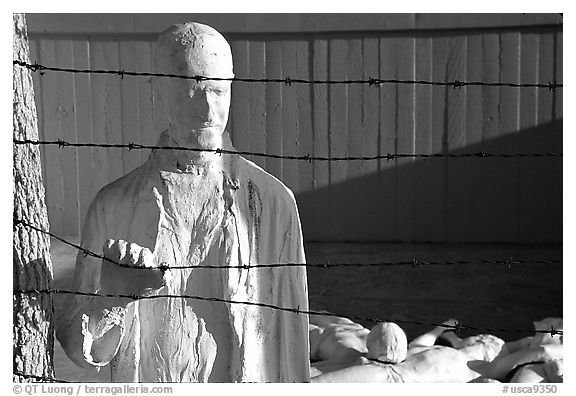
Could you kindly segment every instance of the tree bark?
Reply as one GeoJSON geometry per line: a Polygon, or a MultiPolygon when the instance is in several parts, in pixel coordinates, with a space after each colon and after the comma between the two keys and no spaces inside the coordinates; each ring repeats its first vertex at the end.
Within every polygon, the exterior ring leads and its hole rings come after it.
{"type": "MultiPolygon", "coordinates": [[[[14,203],[13,254],[13,378],[14,382],[34,381],[34,377],[53,377],[53,335],[54,329],[52,296],[48,294],[22,294],[17,291],[28,290],[50,289],[52,282],[52,266],[49,253],[50,243],[49,236],[17,223],[17,219],[46,231],[49,227],[45,202],[45,193],[42,180],[41,161],[38,146],[13,144],[13,195],[14,203]]],[[[14,64],[13,69],[13,139],[38,139],[37,119],[32,78],[30,70],[14,64]]],[[[13,60],[29,62],[29,48],[24,14],[13,14],[13,60]]]]}

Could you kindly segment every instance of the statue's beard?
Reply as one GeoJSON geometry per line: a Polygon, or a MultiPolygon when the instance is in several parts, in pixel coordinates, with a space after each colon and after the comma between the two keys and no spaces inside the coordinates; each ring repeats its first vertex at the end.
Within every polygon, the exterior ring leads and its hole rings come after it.
{"type": "Polygon", "coordinates": [[[213,149],[222,148],[222,138],[223,128],[219,126],[213,127],[206,127],[198,129],[176,128],[172,127],[172,137],[180,146],[201,148],[208,149],[213,149]]]}
{"type": "Polygon", "coordinates": [[[217,148],[221,148],[222,144],[222,129],[219,127],[211,127],[195,131],[198,143],[201,148],[208,148],[212,149],[217,148]]]}

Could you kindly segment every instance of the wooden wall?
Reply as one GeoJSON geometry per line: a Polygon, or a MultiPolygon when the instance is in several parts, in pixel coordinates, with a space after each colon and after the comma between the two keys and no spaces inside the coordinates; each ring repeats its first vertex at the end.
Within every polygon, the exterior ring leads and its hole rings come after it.
{"type": "MultiPolygon", "coordinates": [[[[157,33],[175,22],[194,20],[210,24],[222,32],[232,45],[236,76],[260,78],[350,79],[387,78],[437,80],[535,82],[562,81],[562,28],[560,15],[429,15],[413,14],[391,15],[226,15],[120,14],[114,15],[28,14],[31,60],[48,66],[143,71],[151,71],[152,45],[157,33]]],[[[464,159],[406,159],[390,161],[314,162],[250,158],[288,185],[296,194],[306,241],[562,242],[562,158],[464,159]]],[[[229,132],[237,149],[286,155],[349,156],[393,153],[512,152],[562,152],[562,90],[479,87],[450,88],[421,85],[293,85],[234,82],[229,132]]],[[[154,97],[147,78],[46,72],[34,75],[41,138],[100,143],[155,143],[159,132],[166,128],[166,120],[154,97]]],[[[98,189],[141,164],[149,154],[141,150],[90,148],[59,148],[45,145],[43,155],[49,217],[53,233],[77,237],[88,206],[98,189]]]]}

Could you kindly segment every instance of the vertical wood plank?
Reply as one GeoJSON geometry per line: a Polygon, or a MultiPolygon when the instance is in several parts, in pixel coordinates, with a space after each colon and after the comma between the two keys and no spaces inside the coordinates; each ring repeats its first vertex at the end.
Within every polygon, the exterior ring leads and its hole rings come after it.
{"type": "MultiPolygon", "coordinates": [[[[284,155],[298,155],[300,131],[298,120],[297,85],[293,85],[286,87],[283,91],[282,114],[282,146],[284,155]]],[[[297,57],[297,42],[292,40],[287,40],[283,42],[282,53],[282,60],[284,77],[290,77],[294,78],[297,74],[296,55],[297,57]]],[[[284,159],[282,167],[283,169],[283,182],[296,194],[300,193],[299,170],[298,161],[284,159]]]]}
{"type": "MultiPolygon", "coordinates": [[[[78,163],[77,148],[69,148],[63,148],[61,155],[63,171],[64,205],[64,224],[63,233],[65,236],[78,235],[79,231],[78,194],[78,163]]],[[[68,73],[64,73],[58,76],[57,97],[57,108],[60,133],[65,141],[77,142],[77,138],[75,125],[74,76],[68,73]]],[[[60,63],[64,63],[66,68],[73,66],[73,53],[72,42],[69,40],[58,40],[56,43],[56,60],[60,63]]]]}
{"type": "MultiPolygon", "coordinates": [[[[469,181],[466,193],[468,195],[462,198],[468,201],[468,214],[467,219],[468,225],[467,236],[467,240],[474,242],[481,239],[483,231],[483,219],[478,215],[484,206],[482,191],[484,187],[477,181],[482,180],[486,162],[481,159],[472,158],[463,163],[467,166],[465,176],[469,181]]],[[[466,89],[466,140],[467,142],[466,151],[473,152],[482,152],[483,117],[484,113],[481,87],[471,86],[466,89]]],[[[467,36],[467,54],[466,77],[467,81],[483,81],[483,37],[482,33],[476,33],[467,36]]]]}
{"type": "MultiPolygon", "coordinates": [[[[265,94],[266,90],[265,84],[261,83],[248,83],[249,90],[250,110],[250,116],[251,150],[255,152],[266,152],[266,124],[265,120],[266,112],[266,98],[265,94]]],[[[263,41],[249,41],[249,76],[252,78],[266,78],[265,46],[263,41]]],[[[266,159],[263,157],[253,157],[248,159],[253,161],[258,165],[264,168],[266,167],[266,159]]]]}
{"type": "MultiPolygon", "coordinates": [[[[158,94],[154,92],[152,92],[151,102],[152,106],[151,112],[152,122],[153,127],[154,125],[154,130],[158,132],[154,143],[156,143],[159,135],[161,133],[169,128],[169,123],[164,106],[158,94]]],[[[155,44],[151,43],[151,58],[150,62],[151,67],[154,63],[153,61],[155,54],[154,45],[155,44]]]]}
{"type": "MultiPolygon", "coordinates": [[[[45,139],[44,124],[42,92],[42,79],[40,73],[32,73],[33,83],[35,94],[35,101],[38,119],[38,133],[39,139],[43,140],[45,139]]],[[[39,39],[29,39],[29,52],[30,62],[42,64],[40,57],[40,46],[39,39]]],[[[39,146],[42,163],[42,176],[45,183],[46,183],[47,161],[45,149],[45,146],[39,146]]]]}
{"type": "MultiPolygon", "coordinates": [[[[379,160],[379,192],[381,213],[380,218],[380,227],[377,231],[378,239],[387,241],[398,240],[397,228],[397,196],[396,192],[397,184],[396,165],[395,161],[379,160]]],[[[398,86],[394,84],[385,84],[380,87],[380,115],[379,148],[381,155],[397,153],[397,117],[398,97],[398,86]]],[[[380,41],[380,55],[379,66],[381,79],[395,79],[397,74],[397,55],[398,39],[391,37],[382,37],[380,41]]]]}
{"type": "MultiPolygon", "coordinates": [[[[46,202],[51,232],[59,235],[63,235],[64,226],[63,215],[63,173],[59,148],[50,145],[46,145],[42,147],[42,155],[44,162],[44,177],[46,202]]],[[[56,97],[55,88],[57,84],[57,76],[53,73],[47,73],[42,76],[38,73],[32,73],[39,76],[41,89],[37,97],[41,98],[42,107],[41,118],[42,120],[39,124],[39,137],[46,140],[52,140],[61,138],[57,130],[57,121],[55,116],[57,105],[54,99],[56,97]]],[[[38,54],[38,60],[47,64],[51,62],[55,62],[55,44],[53,40],[39,39],[37,48],[38,54]]]]}
{"type": "MultiPolygon", "coordinates": [[[[54,147],[46,147],[46,154],[48,171],[46,183],[49,214],[55,225],[54,231],[64,236],[79,235],[78,199],[77,156],[76,148],[66,147],[62,148],[54,147]]],[[[65,141],[76,142],[74,95],[74,83],[72,75],[64,73],[45,73],[44,78],[42,99],[44,103],[45,127],[44,125],[45,138],[52,140],[61,139],[65,141]]],[[[40,50],[43,61],[51,65],[57,64],[67,67],[73,67],[72,46],[69,40],[42,40],[40,50]]]]}
{"type": "MultiPolygon", "coordinates": [[[[137,80],[138,88],[138,109],[139,115],[138,119],[139,123],[138,128],[140,141],[145,145],[155,145],[157,142],[162,130],[158,130],[154,124],[153,117],[153,95],[151,82],[150,78],[141,77],[137,80]]],[[[148,71],[152,71],[152,42],[135,42],[134,63],[138,66],[139,70],[148,71]]],[[[144,163],[148,158],[150,154],[151,150],[138,150],[140,157],[140,163],[144,163]]]]}
{"type": "MultiPolygon", "coordinates": [[[[108,77],[104,75],[94,74],[91,78],[92,125],[92,141],[97,144],[102,143],[109,143],[106,139],[105,124],[106,110],[105,112],[106,94],[106,80],[108,77]]],[[[93,178],[95,189],[98,190],[108,183],[108,161],[106,149],[100,148],[94,148],[92,152],[92,161],[93,169],[98,170],[93,173],[93,178]]],[[[95,68],[99,65],[103,64],[104,51],[103,44],[96,41],[89,41],[89,54],[91,67],[95,68]]]]}
{"type": "MultiPolygon", "coordinates": [[[[251,127],[250,94],[250,83],[238,82],[233,82],[231,110],[233,114],[233,128],[232,126],[233,133],[231,137],[233,143],[236,149],[240,151],[251,151],[251,142],[252,138],[251,127]]],[[[233,55],[235,74],[239,77],[248,77],[250,72],[249,57],[249,43],[245,40],[235,40],[231,42],[231,47],[233,55]]],[[[250,160],[255,159],[249,157],[250,160]]]]}
{"type": "MultiPolygon", "coordinates": [[[[314,155],[314,133],[312,125],[312,115],[311,86],[306,84],[298,84],[296,87],[298,123],[299,127],[298,156],[314,155]]],[[[313,229],[314,225],[310,224],[313,213],[313,208],[309,205],[300,205],[300,196],[303,194],[310,194],[314,189],[314,168],[313,163],[305,161],[297,161],[299,176],[299,194],[296,198],[298,203],[303,230],[304,238],[308,239],[310,235],[316,234],[313,229]]],[[[310,79],[312,74],[310,69],[310,65],[312,57],[311,50],[311,42],[307,40],[300,40],[295,43],[296,47],[296,75],[300,78],[310,79]]]]}
{"type": "MultiPolygon", "coordinates": [[[[554,76],[554,80],[559,83],[563,83],[563,34],[562,30],[560,30],[555,32],[555,56],[554,65],[555,69],[554,76]]],[[[563,88],[560,88],[554,91],[555,106],[554,108],[555,112],[554,115],[555,125],[560,127],[563,124],[557,125],[556,121],[563,119],[563,88]]]]}
{"type": "MultiPolygon", "coordinates": [[[[561,158],[556,157],[551,161],[552,170],[554,177],[554,183],[551,192],[550,200],[558,203],[552,206],[553,210],[549,217],[550,223],[551,221],[550,241],[561,241],[563,236],[563,231],[562,227],[563,221],[562,194],[563,196],[563,163],[561,158]]],[[[554,152],[563,152],[563,87],[554,91],[554,100],[553,131],[552,148],[554,152]]],[[[555,81],[563,83],[563,34],[561,26],[555,33],[555,43],[556,47],[555,56],[555,81]]]]}
{"type": "MultiPolygon", "coordinates": [[[[550,161],[537,161],[538,169],[533,181],[538,188],[536,197],[537,203],[536,221],[539,226],[537,230],[537,242],[544,243],[553,241],[558,232],[552,224],[551,218],[558,209],[550,203],[554,201],[552,192],[556,181],[561,173],[561,169],[558,165],[559,161],[550,158],[550,161]]],[[[557,146],[553,143],[556,138],[554,128],[554,94],[548,90],[542,88],[538,93],[538,117],[539,131],[536,139],[540,151],[553,151],[557,146]]],[[[539,50],[538,81],[543,82],[554,81],[555,46],[554,39],[554,32],[542,32],[539,39],[539,50]]]]}
{"type": "MultiPolygon", "coordinates": [[[[122,140],[124,144],[141,142],[140,125],[139,80],[145,78],[138,76],[127,76],[119,80],[120,87],[121,125],[122,140]]],[[[119,66],[121,70],[143,70],[142,64],[138,63],[139,59],[139,46],[137,41],[121,41],[119,44],[119,66]]],[[[122,160],[124,173],[128,173],[141,165],[141,160],[139,150],[132,150],[124,149],[120,152],[122,160]]]]}
{"type": "MultiPolygon", "coordinates": [[[[267,152],[271,153],[280,154],[283,152],[283,144],[282,140],[283,130],[282,114],[283,98],[283,85],[276,83],[268,83],[266,86],[266,142],[267,152]]],[[[282,53],[282,42],[278,41],[268,41],[266,44],[266,78],[282,78],[283,74],[282,53]]],[[[283,161],[279,159],[266,158],[266,167],[269,172],[281,180],[283,180],[283,161]]]]}
{"type": "MultiPolygon", "coordinates": [[[[415,184],[414,188],[415,200],[415,214],[416,224],[414,232],[414,236],[417,241],[431,241],[439,239],[437,225],[443,219],[443,214],[438,205],[438,194],[439,188],[436,183],[435,175],[430,166],[437,159],[421,159],[417,161],[414,178],[415,184]]],[[[428,85],[416,85],[415,90],[415,120],[416,124],[415,151],[419,153],[432,153],[432,94],[434,88],[428,85]]],[[[416,69],[416,79],[431,81],[433,77],[433,39],[428,37],[416,38],[416,51],[415,55],[416,69]]]]}
{"type": "MultiPolygon", "coordinates": [[[[75,126],[79,142],[93,143],[92,116],[92,103],[91,88],[92,75],[88,74],[74,74],[75,94],[76,123],[75,126]]],[[[85,147],[78,147],[78,179],[79,187],[79,218],[80,224],[83,224],[89,206],[97,191],[97,187],[93,175],[99,170],[94,165],[92,160],[94,151],[100,149],[85,147]]],[[[85,40],[78,40],[73,42],[74,64],[74,68],[85,69],[90,69],[89,43],[85,40]]]]}
{"type": "MultiPolygon", "coordinates": [[[[341,190],[341,201],[340,217],[345,225],[342,229],[343,234],[338,237],[348,241],[357,240],[365,240],[371,233],[370,221],[366,222],[364,210],[359,210],[368,206],[366,193],[367,181],[362,178],[365,161],[351,161],[347,163],[346,176],[346,181],[341,190]]],[[[347,106],[347,141],[346,141],[348,156],[364,156],[363,147],[364,149],[365,132],[363,114],[364,99],[362,86],[357,84],[349,84],[347,90],[348,99],[347,106]]],[[[363,39],[348,39],[347,51],[345,55],[347,72],[347,79],[356,80],[363,78],[363,39]]]]}
{"type": "MultiPolygon", "coordinates": [[[[494,231],[500,233],[499,241],[512,242],[517,239],[517,209],[516,200],[518,188],[518,167],[520,159],[513,158],[509,159],[504,158],[496,161],[499,166],[499,176],[496,180],[496,188],[500,198],[493,217],[494,231]]],[[[502,87],[500,94],[502,116],[500,122],[500,135],[497,145],[493,148],[498,152],[518,152],[518,138],[520,103],[520,89],[502,87]]],[[[501,34],[501,80],[518,83],[520,75],[520,37],[519,33],[512,32],[501,34]]]]}
{"type": "MultiPolygon", "coordinates": [[[[398,239],[405,241],[413,241],[415,224],[414,207],[414,174],[415,158],[410,158],[396,160],[396,169],[398,182],[396,191],[398,206],[398,239]]],[[[414,130],[414,85],[408,84],[403,84],[398,87],[398,101],[400,105],[397,110],[398,129],[397,143],[398,153],[404,153],[413,154],[415,141],[414,130]]],[[[414,58],[415,42],[414,37],[401,37],[398,49],[397,78],[403,80],[413,80],[415,76],[415,62],[414,58]]]]}
{"type": "MultiPolygon", "coordinates": [[[[359,218],[365,225],[357,228],[366,230],[355,240],[362,241],[371,241],[378,240],[377,234],[383,220],[385,221],[381,205],[379,183],[379,177],[378,161],[363,161],[362,174],[362,188],[361,195],[363,199],[360,204],[363,209],[359,218]]],[[[363,102],[362,109],[362,115],[364,131],[362,138],[362,154],[368,156],[376,156],[380,154],[379,145],[380,113],[380,87],[376,86],[362,85],[363,102]]],[[[361,78],[365,80],[379,77],[379,63],[380,51],[378,38],[363,38],[363,74],[361,78]]]]}
{"type": "MultiPolygon", "coordinates": [[[[471,193],[473,181],[467,175],[470,169],[470,159],[447,159],[446,188],[446,233],[448,242],[464,242],[470,240],[468,235],[471,213],[469,205],[469,194],[471,193]]],[[[447,90],[447,132],[447,149],[449,153],[465,152],[467,142],[466,129],[466,87],[461,88],[452,88],[447,90]]],[[[465,37],[457,36],[448,38],[449,52],[446,67],[446,77],[447,81],[464,80],[466,76],[466,57],[467,51],[465,37]]]]}
{"type": "MultiPolygon", "coordinates": [[[[432,131],[431,148],[433,153],[447,153],[448,149],[447,144],[447,126],[448,122],[447,109],[447,87],[434,87],[432,94],[432,131]]],[[[437,217],[438,224],[436,224],[438,236],[435,239],[442,242],[446,242],[446,226],[447,222],[446,215],[446,177],[447,163],[446,159],[438,159],[429,163],[429,171],[435,181],[435,188],[431,192],[432,206],[433,204],[442,215],[437,217]]],[[[447,76],[446,66],[449,50],[449,41],[447,37],[433,37],[432,81],[447,81],[447,76]]]]}
{"type": "MultiPolygon", "coordinates": [[[[533,214],[538,210],[535,206],[537,189],[532,176],[538,170],[535,161],[522,159],[519,163],[518,175],[519,179],[518,184],[517,202],[518,214],[517,228],[518,242],[525,242],[532,243],[536,242],[537,225],[533,214]]],[[[520,93],[520,118],[519,122],[520,128],[518,139],[518,152],[536,152],[540,149],[537,145],[536,135],[538,132],[536,128],[537,98],[538,93],[537,88],[523,88],[520,93]]],[[[521,76],[520,80],[524,83],[536,83],[538,78],[538,35],[533,33],[523,33],[521,37],[521,61],[520,65],[521,71],[521,76]]]]}
{"type": "MultiPolygon", "coordinates": [[[[329,163],[322,161],[313,161],[314,183],[314,190],[310,205],[312,209],[312,234],[309,239],[316,240],[325,240],[329,236],[332,222],[330,211],[331,204],[329,170],[329,163]]],[[[314,133],[313,152],[314,156],[321,157],[329,157],[329,116],[328,85],[315,85],[312,87],[313,93],[313,127],[314,133]]],[[[325,39],[315,39],[313,42],[313,68],[312,72],[314,80],[324,80],[328,79],[328,41],[325,39]]]]}
{"type": "MultiPolygon", "coordinates": [[[[93,103],[95,107],[93,114],[95,118],[93,122],[94,141],[98,143],[123,144],[122,131],[120,77],[112,75],[93,76],[93,103]]],[[[93,40],[90,48],[92,67],[99,69],[119,70],[119,42],[93,40]]],[[[104,185],[113,181],[124,174],[121,148],[96,149],[96,169],[100,169],[105,175],[104,185]],[[97,154],[98,150],[103,152],[97,154]]],[[[97,178],[98,182],[102,183],[103,179],[97,178]]]]}
{"type": "MultiPolygon", "coordinates": [[[[330,106],[329,121],[330,157],[344,157],[348,155],[348,149],[347,145],[348,137],[348,85],[329,85],[329,100],[330,106]]],[[[339,236],[347,233],[347,226],[343,220],[343,215],[348,208],[349,204],[344,198],[342,193],[347,189],[343,184],[346,180],[348,161],[335,161],[330,163],[331,207],[332,226],[330,232],[330,240],[336,240],[339,236]]],[[[348,40],[335,38],[330,40],[329,55],[329,79],[334,80],[343,80],[347,78],[347,65],[345,57],[348,52],[348,40]]]]}
{"type": "MultiPolygon", "coordinates": [[[[499,205],[500,198],[492,182],[500,177],[500,168],[497,161],[484,161],[480,164],[484,166],[479,183],[482,187],[482,200],[484,204],[479,211],[479,217],[483,220],[480,229],[479,242],[489,242],[500,239],[501,233],[492,229],[491,220],[499,215],[494,213],[494,208],[499,205]]],[[[484,117],[482,136],[482,151],[490,152],[494,147],[494,140],[498,138],[500,121],[500,88],[487,86],[481,87],[482,97],[482,105],[484,117]]],[[[498,33],[486,33],[483,37],[483,57],[482,61],[483,77],[482,81],[495,82],[500,80],[500,38],[498,33]]]]}

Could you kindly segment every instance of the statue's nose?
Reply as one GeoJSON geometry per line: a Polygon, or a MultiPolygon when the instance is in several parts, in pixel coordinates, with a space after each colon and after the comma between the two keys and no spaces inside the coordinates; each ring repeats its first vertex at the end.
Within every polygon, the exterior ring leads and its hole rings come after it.
{"type": "Polygon", "coordinates": [[[214,105],[210,99],[210,95],[207,94],[206,91],[200,89],[195,91],[188,96],[189,104],[193,113],[195,114],[195,118],[205,123],[210,123],[213,121],[215,112],[214,111],[214,105]]]}

